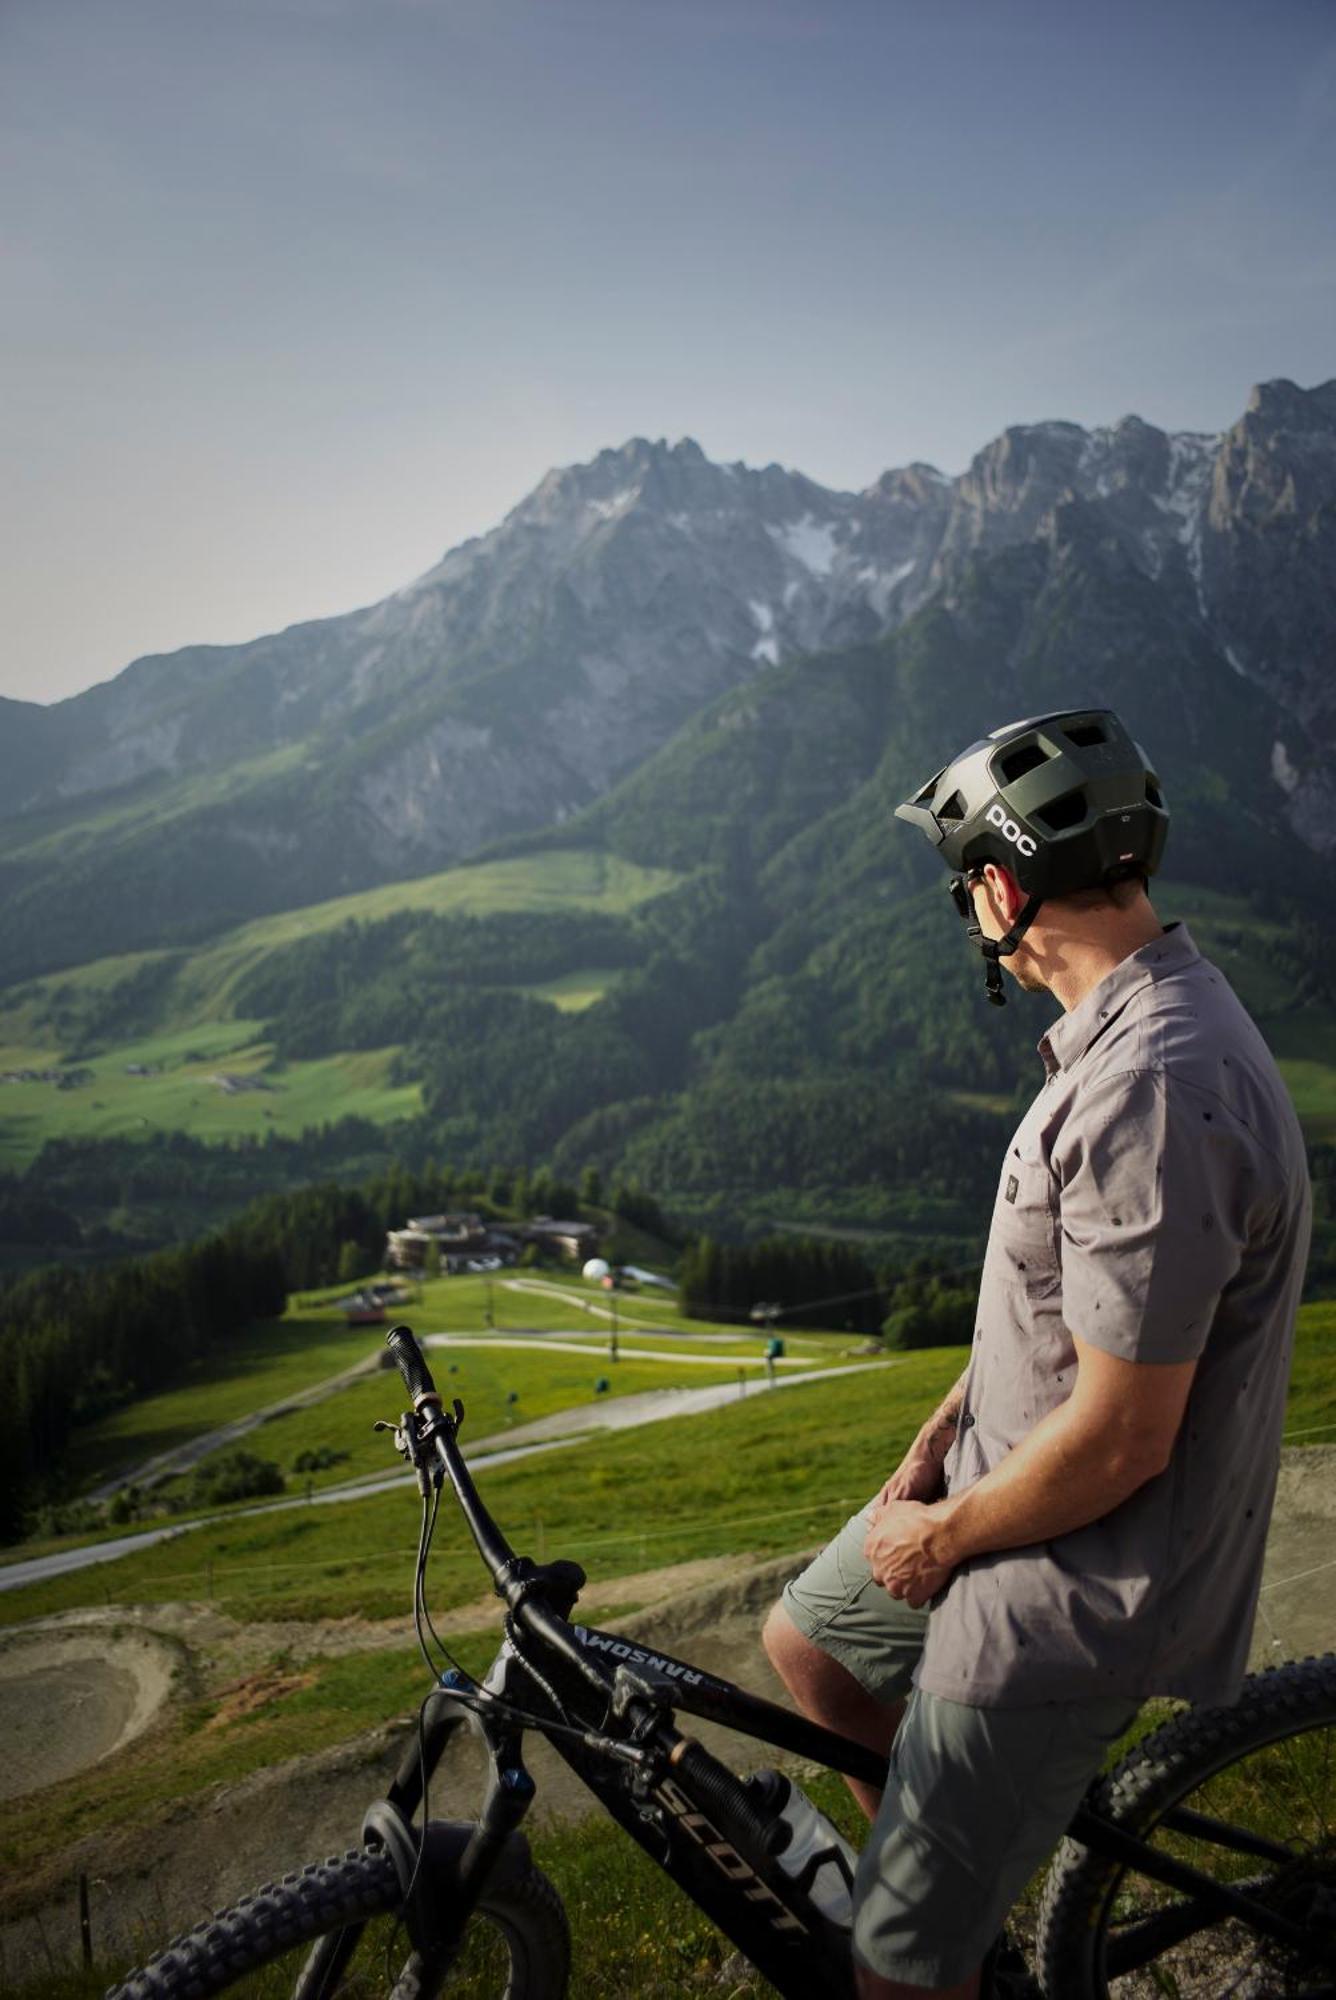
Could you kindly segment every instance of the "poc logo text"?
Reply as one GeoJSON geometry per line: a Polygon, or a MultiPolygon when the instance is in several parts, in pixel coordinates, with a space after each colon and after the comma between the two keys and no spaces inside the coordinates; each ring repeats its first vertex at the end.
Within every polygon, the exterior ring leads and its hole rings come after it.
{"type": "Polygon", "coordinates": [[[1021,855],[1032,856],[1036,853],[1036,842],[1031,836],[1023,832],[1017,823],[1006,814],[1000,802],[995,800],[989,807],[985,816],[988,823],[998,828],[1009,842],[1013,844],[1021,855]]]}

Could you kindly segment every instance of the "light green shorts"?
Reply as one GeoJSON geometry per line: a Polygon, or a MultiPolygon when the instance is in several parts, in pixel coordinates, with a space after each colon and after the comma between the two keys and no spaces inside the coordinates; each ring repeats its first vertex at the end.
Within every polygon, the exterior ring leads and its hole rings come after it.
{"type": "Polygon", "coordinates": [[[929,1617],[890,1597],[872,1579],[862,1552],[867,1510],[857,1514],[784,1593],[785,1608],[800,1632],[845,1667],[873,1695],[890,1703],[910,1695],[892,1751],[882,1803],[861,1855],[855,1881],[854,1955],[868,1970],[907,1984],[936,1987],[960,1984],[980,1965],[1018,1894],[1055,1844],[1110,1746],[1130,1724],[1140,1704],[1121,1695],[1012,1707],[975,1707],[911,1688],[929,1617]]]}
{"type": "Polygon", "coordinates": [[[909,1692],[926,1637],[928,1612],[893,1598],[873,1580],[863,1550],[871,1503],[854,1516],[803,1572],[785,1587],[782,1599],[793,1623],[809,1640],[844,1666],[869,1693],[889,1703],[903,1699],[909,1692]]]}

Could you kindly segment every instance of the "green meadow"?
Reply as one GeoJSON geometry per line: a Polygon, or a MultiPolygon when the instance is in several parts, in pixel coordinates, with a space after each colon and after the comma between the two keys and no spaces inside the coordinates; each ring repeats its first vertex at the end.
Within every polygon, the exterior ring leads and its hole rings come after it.
{"type": "MultiPolygon", "coordinates": [[[[659,1565],[728,1552],[778,1553],[810,1542],[875,1487],[963,1364],[963,1350],[950,1348],[903,1355],[870,1372],[831,1371],[829,1377],[774,1394],[744,1394],[720,1409],[627,1432],[604,1433],[485,1472],[483,1492],[497,1519],[519,1544],[574,1557],[603,1580],[659,1565]]],[[[93,1604],[133,1604],[206,1597],[237,1618],[391,1617],[407,1607],[418,1506],[410,1483],[355,1500],[228,1516],[118,1560],[0,1594],[0,1622],[9,1623],[93,1604]]],[[[593,1389],[581,1359],[563,1388],[556,1357],[536,1350],[461,1350],[459,1365],[477,1380],[464,1441],[493,1425],[477,1412],[515,1411],[503,1400],[516,1386],[524,1416],[530,1399],[556,1408],[563,1393],[586,1401],[593,1389]]],[[[1302,1308],[1286,1436],[1295,1443],[1336,1442],[1336,1302],[1302,1308]]],[[[481,1568],[460,1522],[446,1505],[433,1570],[442,1609],[477,1597],[481,1568]]],[[[356,1433],[375,1398],[359,1387],[317,1407],[308,1419],[335,1448],[358,1450],[356,1433]]],[[[458,1393],[469,1377],[451,1378],[437,1349],[431,1357],[442,1387],[458,1393]]],[[[388,1416],[400,1399],[395,1381],[379,1381],[388,1416]]],[[[302,1421],[283,1418],[285,1450],[297,1442],[302,1421]]],[[[385,1466],[397,1463],[382,1438],[385,1466]]]]}
{"type": "MultiPolygon", "coordinates": [[[[497,1519],[519,1544],[576,1558],[601,1579],[723,1551],[781,1552],[815,1538],[838,1510],[864,1498],[960,1369],[961,1354],[955,1349],[926,1351],[882,1366],[875,1374],[835,1372],[827,1379],[769,1395],[743,1395],[720,1410],[626,1432],[602,1434],[490,1470],[481,1489],[497,1519]]],[[[418,1503],[411,1481],[393,1491],[331,1504],[303,1504],[275,1513],[234,1514],[114,1561],[0,1594],[0,1624],[89,1605],[208,1598],[236,1618],[392,1617],[411,1603],[411,1560],[418,1524],[418,1503]]],[[[452,1508],[445,1506],[438,1538],[433,1602],[444,1608],[475,1599],[485,1583],[478,1558],[452,1508]]],[[[387,1469],[398,1463],[382,1438],[387,1469]]],[[[402,1401],[386,1377],[390,1404],[402,1401]]]]}
{"type": "MultiPolygon", "coordinates": [[[[610,1358],[612,1326],[604,1293],[546,1275],[536,1279],[469,1276],[428,1280],[391,1317],[406,1320],[423,1336],[450,1330],[480,1344],[430,1351],[442,1388],[467,1401],[469,1439],[490,1435],[566,1408],[645,1390],[704,1387],[764,1372],[763,1330],[711,1329],[681,1318],[671,1294],[618,1295],[618,1346],[649,1352],[655,1359],[610,1358]],[[588,1351],[576,1355],[527,1337],[541,1332],[563,1336],[588,1351]]],[[[226,1354],[210,1356],[187,1382],[125,1404],[80,1433],[79,1463],[84,1482],[91,1486],[252,1412],[275,1412],[245,1438],[243,1447],[277,1463],[304,1491],[308,1476],[315,1489],[393,1468],[396,1462],[371,1425],[396,1414],[403,1399],[396,1374],[379,1370],[301,1411],[284,1410],[284,1400],[385,1355],[380,1329],[347,1326],[336,1304],[296,1301],[282,1320],[249,1328],[226,1354]],[[305,1451],[340,1453],[334,1465],[297,1475],[293,1461],[305,1451]]],[[[788,1360],[815,1368],[845,1366],[852,1354],[847,1335],[785,1335],[788,1360]]]]}
{"type": "MultiPolygon", "coordinates": [[[[277,1063],[271,1045],[255,1040],[256,1022],[207,1022],[131,1042],[81,1061],[76,1068],[91,1073],[75,1087],[61,1088],[47,1081],[0,1083],[0,1170],[22,1171],[50,1138],[143,1138],[154,1132],[184,1132],[201,1141],[219,1142],[274,1133],[292,1137],[335,1116],[359,1116],[386,1125],[421,1110],[420,1086],[390,1081],[397,1048],[345,1052],[309,1060],[277,1063]]],[[[0,1048],[0,1071],[47,1068],[55,1061],[50,1050],[0,1048]]]]}
{"type": "Polygon", "coordinates": [[[271,951],[351,922],[373,923],[408,910],[443,916],[590,910],[621,916],[674,884],[679,878],[669,870],[645,868],[600,851],[571,849],[481,863],[353,894],[247,923],[190,956],[179,981],[179,1005],[190,1014],[218,1013],[243,974],[251,971],[271,951]]]}
{"type": "MultiPolygon", "coordinates": [[[[47,1081],[0,1082],[0,1170],[24,1170],[48,1138],[139,1138],[155,1131],[181,1131],[208,1143],[273,1133],[292,1137],[333,1117],[357,1116],[386,1126],[421,1111],[420,1087],[391,1082],[396,1046],[279,1064],[262,1036],[262,1022],[234,1016],[236,987],[275,950],[355,920],[366,924],[409,910],[435,914],[590,911],[622,915],[671,886],[679,877],[591,850],[565,850],[463,867],[255,920],[191,952],[148,952],[105,959],[13,987],[0,996],[0,1072],[57,1069],[87,1073],[67,1088],[47,1081]],[[164,986],[154,1003],[163,1024],[159,1030],[81,1049],[77,1031],[52,1025],[81,1019],[80,1008],[109,1001],[157,968],[164,986]],[[242,1081],[241,1089],[214,1081],[220,1075],[242,1081]]],[[[617,975],[607,968],[591,967],[513,989],[573,1014],[595,1003],[617,975]]]]}
{"type": "MultiPolygon", "coordinates": [[[[62,989],[105,992],[151,964],[175,963],[177,971],[169,1007],[171,1020],[184,1026],[228,1018],[230,997],[238,982],[272,951],[352,922],[373,923],[409,910],[442,916],[588,910],[623,916],[680,880],[673,871],[642,866],[594,849],[568,849],[486,862],[399,882],[252,920],[189,952],[153,951],[104,959],[24,983],[0,996],[0,1040],[17,1043],[31,1039],[25,1029],[62,989]]],[[[566,976],[591,983],[608,975],[594,972],[566,976]]]]}

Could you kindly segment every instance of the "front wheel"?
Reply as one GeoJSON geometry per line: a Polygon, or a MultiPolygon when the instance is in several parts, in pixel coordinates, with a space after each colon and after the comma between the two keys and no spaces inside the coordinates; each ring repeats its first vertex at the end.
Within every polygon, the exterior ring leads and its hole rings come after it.
{"type": "MultiPolygon", "coordinates": [[[[426,2000],[443,1986],[462,2000],[563,2000],[571,1952],[564,1909],[552,1883],[531,1863],[524,1838],[513,1835],[490,1877],[453,1964],[442,1979],[413,1951],[398,1915],[402,1895],[389,1855],[379,1848],[358,1849],[270,1884],[178,1939],[107,1994],[107,2000],[200,2000],[223,1991],[248,1996],[248,2000],[329,1999],[334,1993],[363,2000],[426,2000]]],[[[433,1889],[448,1896],[450,1883],[439,1872],[433,1889]]]]}
{"type": "Polygon", "coordinates": [[[1224,2000],[1331,2000],[1336,1993],[1336,1654],[1250,1675],[1236,1707],[1183,1713],[1137,1744],[1093,1792],[1091,1804],[1153,1849],[1248,1894],[1296,1927],[1302,1941],[1280,1943],[1232,1915],[1220,1918],[1187,1896],[1067,1838],[1061,1844],[1045,1885],[1036,1948],[1043,1992],[1051,2000],[1224,2000]]]}

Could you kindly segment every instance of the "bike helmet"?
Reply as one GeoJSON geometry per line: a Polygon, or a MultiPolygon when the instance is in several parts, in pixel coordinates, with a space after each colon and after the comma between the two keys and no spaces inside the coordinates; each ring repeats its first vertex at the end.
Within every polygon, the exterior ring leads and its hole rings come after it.
{"type": "Polygon", "coordinates": [[[1133,876],[1151,877],[1160,865],[1169,819],[1157,777],[1143,752],[1111,710],[1079,708],[1006,725],[966,749],[896,811],[896,815],[921,829],[953,871],[952,893],[963,915],[974,914],[964,878],[990,861],[1007,867],[1029,900],[1011,930],[1000,940],[986,939],[975,923],[969,931],[987,960],[987,995],[997,1005],[1005,1002],[997,960],[1012,953],[1044,901],[1133,876]]]}

